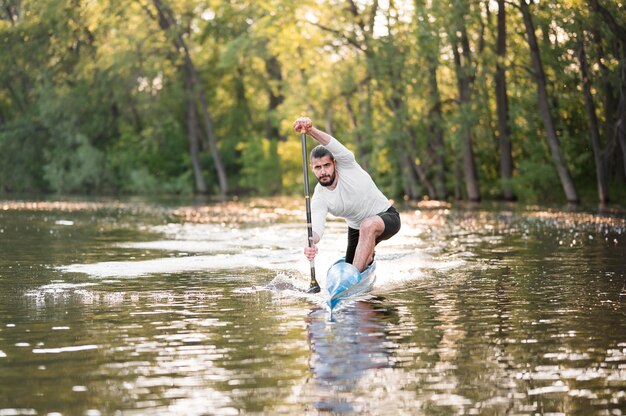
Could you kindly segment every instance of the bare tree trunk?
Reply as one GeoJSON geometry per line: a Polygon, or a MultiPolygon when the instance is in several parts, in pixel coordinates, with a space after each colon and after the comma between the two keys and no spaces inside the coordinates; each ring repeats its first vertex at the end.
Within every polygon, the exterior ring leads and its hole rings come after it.
{"type": "Polygon", "coordinates": [[[276,121],[274,120],[275,112],[280,105],[284,102],[284,97],[281,91],[281,85],[283,80],[282,76],[280,63],[275,56],[271,56],[265,60],[265,66],[269,81],[268,93],[269,99],[268,108],[268,112],[266,120],[266,139],[273,140],[285,141],[286,137],[280,134],[276,121]],[[275,90],[272,84],[275,84],[279,87],[275,90]]]}
{"type": "Polygon", "coordinates": [[[172,35],[172,41],[174,45],[183,55],[185,67],[189,74],[192,84],[192,91],[199,99],[202,109],[202,119],[207,136],[209,140],[209,148],[211,153],[219,183],[220,194],[225,195],[228,191],[228,185],[226,173],[217,144],[217,138],[214,132],[212,119],[205,94],[201,87],[201,82],[185,41],[181,35],[176,29],[176,21],[171,10],[159,0],[153,0],[153,4],[157,10],[159,26],[166,32],[175,31],[172,35]]]}
{"type": "Polygon", "coordinates": [[[607,176],[607,181],[610,182],[611,178],[616,178],[619,183],[624,183],[626,179],[621,162],[622,158],[615,133],[615,112],[617,108],[617,103],[613,86],[610,81],[610,69],[605,65],[606,59],[603,47],[599,28],[594,27],[592,32],[593,34],[592,38],[594,41],[597,52],[596,56],[597,60],[596,63],[600,69],[602,76],[604,119],[603,127],[605,140],[604,163],[607,176]]]}
{"type": "Polygon", "coordinates": [[[268,78],[268,105],[266,119],[266,138],[270,141],[269,152],[269,158],[274,161],[275,170],[274,168],[265,180],[271,184],[269,188],[272,194],[280,194],[282,187],[282,171],[280,163],[280,158],[278,154],[278,142],[287,140],[285,136],[281,135],[276,118],[276,110],[284,101],[284,97],[281,91],[283,78],[282,79],[281,65],[278,59],[274,56],[270,56],[265,61],[265,67],[268,78]]]}
{"type": "Polygon", "coordinates": [[[455,32],[451,37],[459,95],[459,106],[460,112],[463,116],[460,125],[460,134],[463,146],[463,171],[464,179],[469,200],[473,202],[478,202],[481,198],[478,182],[478,177],[473,149],[472,124],[465,115],[468,115],[471,120],[471,110],[472,88],[474,80],[474,76],[471,59],[471,52],[463,15],[461,16],[458,23],[458,31],[461,35],[459,40],[455,32]]]}
{"type": "Polygon", "coordinates": [[[622,26],[614,16],[610,12],[610,11],[600,4],[598,0],[588,0],[591,9],[599,15],[617,39],[621,47],[617,54],[619,58],[620,94],[617,111],[617,119],[615,125],[615,134],[622,152],[622,159],[624,170],[626,176],[626,27],[622,26]]]}
{"type": "Polygon", "coordinates": [[[214,132],[212,118],[208,108],[206,96],[199,86],[200,86],[199,78],[190,58],[189,57],[189,62],[191,65],[191,70],[193,71],[195,82],[195,89],[199,96],[202,108],[202,116],[203,122],[209,141],[209,147],[215,167],[218,178],[220,193],[223,196],[228,193],[228,183],[226,173],[217,144],[217,138],[214,132]]]}
{"type": "Polygon", "coordinates": [[[445,199],[448,195],[445,178],[446,173],[445,154],[445,148],[443,124],[442,102],[437,73],[439,67],[440,47],[440,39],[439,30],[433,27],[425,0],[415,0],[414,7],[416,11],[415,22],[419,34],[416,39],[420,51],[427,63],[428,73],[428,97],[432,107],[428,113],[428,127],[429,131],[428,150],[432,156],[433,184],[436,192],[433,196],[438,199],[445,199]]]}
{"type": "Polygon", "coordinates": [[[506,80],[506,71],[504,63],[506,55],[506,21],[505,0],[498,0],[497,29],[497,55],[495,79],[495,91],[497,111],[497,120],[499,136],[500,164],[500,172],[502,181],[503,197],[506,201],[516,200],[511,184],[513,168],[511,134],[509,118],[508,98],[506,80]]]}
{"type": "Polygon", "coordinates": [[[430,123],[430,130],[432,135],[431,144],[434,157],[434,179],[436,192],[434,196],[439,199],[444,199],[448,196],[445,184],[445,173],[446,169],[445,162],[445,153],[444,134],[442,126],[443,122],[442,107],[442,102],[436,73],[437,71],[437,62],[429,65],[430,99],[433,104],[433,108],[431,112],[430,123]]]}
{"type": "Polygon", "coordinates": [[[622,39],[622,53],[619,61],[620,81],[620,92],[617,110],[617,117],[614,134],[616,138],[615,140],[621,149],[621,163],[624,170],[624,176],[626,176],[626,39],[622,39]]]}
{"type": "Polygon", "coordinates": [[[538,95],[538,106],[540,114],[542,118],[551,154],[565,194],[568,202],[574,203],[578,203],[579,199],[570,173],[565,161],[557,134],[550,106],[546,83],[546,77],[540,55],[535,31],[530,12],[525,0],[520,0],[520,5],[527,34],[528,42],[532,60],[538,95]]]}
{"type": "Polygon", "coordinates": [[[196,191],[200,194],[205,194],[207,191],[207,187],[203,175],[200,159],[200,151],[198,130],[197,109],[191,78],[187,70],[184,70],[185,78],[187,109],[187,127],[189,146],[190,156],[192,164],[196,188],[196,191]]]}
{"type": "Polygon", "coordinates": [[[454,190],[455,194],[455,199],[459,201],[463,199],[463,193],[462,189],[463,179],[463,171],[460,159],[457,155],[455,158],[454,164],[455,182],[455,186],[454,190]]]}
{"type": "MultiPolygon", "coordinates": [[[[622,165],[624,168],[624,174],[626,177],[626,85],[622,85],[618,107],[618,114],[620,114],[619,118],[615,126],[615,134],[618,140],[622,155],[622,165]]],[[[624,72],[626,72],[626,63],[624,63],[624,72]]]]}
{"type": "Polygon", "coordinates": [[[403,175],[402,181],[404,192],[407,198],[411,200],[416,200],[419,196],[417,191],[419,182],[418,178],[416,176],[416,172],[412,166],[413,164],[409,156],[405,152],[397,151],[397,157],[400,163],[402,170],[403,175]]]}
{"type": "Polygon", "coordinates": [[[437,191],[430,181],[419,160],[416,154],[416,151],[413,145],[416,139],[414,131],[409,127],[407,132],[409,139],[407,156],[411,163],[412,168],[416,174],[422,184],[426,189],[428,194],[431,199],[438,199],[437,191]]]}
{"type": "Polygon", "coordinates": [[[596,174],[599,199],[601,203],[607,203],[609,200],[609,192],[605,167],[603,160],[602,153],[599,126],[589,80],[589,73],[586,53],[584,47],[584,34],[581,33],[578,42],[578,56],[580,64],[581,74],[586,108],[589,120],[589,126],[596,170],[596,174]]]}

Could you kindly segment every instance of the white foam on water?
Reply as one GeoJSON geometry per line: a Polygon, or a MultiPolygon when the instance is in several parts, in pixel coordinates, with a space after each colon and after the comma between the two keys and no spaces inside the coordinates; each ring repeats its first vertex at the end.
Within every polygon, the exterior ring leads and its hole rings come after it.
{"type": "Polygon", "coordinates": [[[0,416],[11,416],[32,415],[38,415],[38,413],[35,409],[19,408],[3,408],[1,409],[0,410],[0,416]]]}
{"type": "Polygon", "coordinates": [[[49,293],[59,293],[79,288],[91,286],[95,286],[97,283],[67,283],[62,281],[60,282],[55,282],[45,285],[38,288],[38,292],[49,293]]]}
{"type": "MultiPolygon", "coordinates": [[[[130,278],[148,275],[213,270],[263,269],[276,271],[276,277],[264,288],[284,292],[290,290],[289,285],[293,285],[293,292],[301,293],[308,286],[310,273],[309,262],[304,258],[303,249],[306,243],[306,228],[298,224],[288,223],[272,224],[260,227],[234,227],[227,225],[190,224],[186,223],[149,227],[149,231],[161,233],[165,238],[149,242],[123,242],[116,246],[133,249],[163,251],[166,257],[146,260],[133,259],[83,264],[72,264],[59,267],[62,272],[86,274],[90,277],[98,279],[115,278],[130,278]]],[[[415,248],[418,238],[415,230],[408,227],[390,240],[383,242],[376,248],[377,278],[373,292],[385,292],[427,276],[430,271],[444,271],[460,267],[464,264],[464,260],[436,260],[428,250],[415,248]]],[[[346,227],[344,221],[329,221],[315,260],[317,281],[324,287],[326,272],[331,265],[344,254],[346,243],[346,227]]],[[[40,288],[52,291],[66,289],[62,286],[40,288]]]]}
{"type": "Polygon", "coordinates": [[[55,224],[60,225],[70,226],[74,225],[74,221],[68,220],[59,220],[55,221],[55,224]]]}
{"type": "Polygon", "coordinates": [[[170,257],[139,261],[122,261],[102,262],[90,264],[76,264],[60,267],[60,271],[71,273],[83,273],[95,278],[121,277],[136,277],[154,274],[163,274],[207,270],[226,270],[251,268],[256,269],[281,269],[289,266],[280,261],[273,262],[257,257],[226,254],[218,254],[214,255],[205,255],[178,257],[170,257]]]}
{"type": "Polygon", "coordinates": [[[33,353],[38,354],[55,354],[69,352],[75,352],[82,351],[91,350],[99,348],[98,345],[81,345],[77,346],[72,346],[56,348],[37,348],[32,350],[33,353]]]}
{"type": "Polygon", "coordinates": [[[143,242],[121,243],[117,245],[118,247],[143,250],[157,250],[175,252],[198,253],[202,253],[220,251],[225,249],[224,244],[217,242],[195,241],[169,240],[157,240],[159,241],[143,242]]]}

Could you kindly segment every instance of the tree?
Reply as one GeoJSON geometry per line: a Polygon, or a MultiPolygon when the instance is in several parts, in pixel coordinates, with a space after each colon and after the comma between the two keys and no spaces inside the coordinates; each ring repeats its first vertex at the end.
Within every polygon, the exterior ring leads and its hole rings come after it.
{"type": "Polygon", "coordinates": [[[510,201],[516,199],[511,185],[511,181],[513,174],[513,163],[512,154],[511,131],[509,119],[509,109],[507,89],[506,70],[505,60],[507,55],[506,39],[507,35],[506,30],[506,19],[505,0],[498,0],[497,29],[497,41],[496,52],[497,56],[495,78],[495,89],[500,156],[500,172],[502,181],[503,199],[510,201]]]}
{"type": "Polygon", "coordinates": [[[433,163],[435,193],[434,198],[445,199],[448,194],[445,184],[446,165],[445,158],[445,148],[443,124],[443,103],[437,75],[441,51],[441,43],[439,34],[430,21],[425,2],[421,0],[415,0],[415,7],[416,11],[415,18],[417,28],[416,32],[419,51],[425,58],[425,63],[427,70],[428,101],[430,105],[427,117],[430,123],[428,130],[430,135],[429,142],[433,163]]]}
{"type": "Polygon", "coordinates": [[[619,61],[619,75],[620,85],[619,92],[620,92],[617,112],[618,116],[617,120],[614,126],[615,130],[614,135],[616,136],[622,152],[622,160],[625,174],[626,176],[626,27],[619,22],[606,6],[601,5],[598,0],[589,0],[588,3],[593,11],[599,15],[606,24],[618,43],[617,54],[619,61]]]}
{"type": "Polygon", "coordinates": [[[469,6],[465,0],[460,0],[453,3],[454,10],[450,10],[454,21],[448,34],[451,43],[454,60],[454,66],[457,80],[460,120],[460,135],[462,144],[463,178],[465,183],[468,199],[475,202],[480,201],[481,197],[478,181],[478,176],[473,147],[472,125],[474,117],[472,109],[472,91],[475,78],[475,71],[465,18],[469,12],[469,6]]]}
{"type": "MultiPolygon", "coordinates": [[[[208,138],[209,146],[218,178],[220,193],[224,196],[228,191],[228,183],[225,170],[217,144],[217,138],[214,132],[212,117],[208,107],[208,102],[199,76],[191,56],[187,43],[172,11],[162,0],[152,0],[157,12],[156,18],[160,26],[169,36],[177,51],[182,54],[183,64],[183,75],[185,80],[186,90],[189,95],[186,99],[192,102],[197,100],[200,104],[202,119],[206,134],[208,138]]],[[[194,168],[194,175],[196,179],[196,188],[199,193],[206,193],[206,186],[202,178],[199,157],[199,146],[196,134],[190,134],[190,155],[192,159],[194,168]]],[[[195,116],[189,116],[190,123],[195,121],[195,116]]],[[[188,111],[192,111],[192,106],[188,104],[188,111]]],[[[195,126],[190,130],[195,132],[195,126]]]]}
{"type": "Polygon", "coordinates": [[[579,201],[575,186],[565,160],[557,133],[552,114],[549,96],[547,90],[547,83],[535,31],[533,22],[529,8],[525,0],[520,0],[520,6],[526,31],[528,44],[532,60],[535,81],[537,89],[538,107],[541,118],[542,118],[552,157],[568,202],[574,203],[578,203],[579,201]]]}
{"type": "Polygon", "coordinates": [[[596,170],[596,176],[598,195],[600,202],[604,204],[609,201],[609,193],[601,143],[598,118],[597,119],[596,109],[591,89],[590,77],[585,48],[584,43],[584,35],[580,33],[577,43],[577,53],[580,64],[581,78],[589,125],[589,129],[591,140],[596,170]]]}

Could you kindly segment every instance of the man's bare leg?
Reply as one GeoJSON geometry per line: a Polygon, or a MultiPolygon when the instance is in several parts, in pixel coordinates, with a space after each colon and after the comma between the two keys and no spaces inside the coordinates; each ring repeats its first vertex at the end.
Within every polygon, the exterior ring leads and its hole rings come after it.
{"type": "Polygon", "coordinates": [[[360,225],[359,234],[359,240],[356,249],[353,264],[361,273],[368,265],[373,255],[377,237],[383,233],[385,229],[385,225],[382,219],[378,216],[374,216],[364,220],[360,225]]]}

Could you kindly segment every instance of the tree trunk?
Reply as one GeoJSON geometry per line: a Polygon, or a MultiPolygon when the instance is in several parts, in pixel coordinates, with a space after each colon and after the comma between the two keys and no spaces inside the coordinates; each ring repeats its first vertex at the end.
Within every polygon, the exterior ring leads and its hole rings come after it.
{"type": "Polygon", "coordinates": [[[190,79],[192,83],[191,87],[193,92],[199,99],[202,109],[202,119],[206,134],[209,140],[209,146],[217,176],[221,195],[224,196],[228,191],[228,186],[226,173],[217,144],[217,138],[214,133],[212,119],[205,94],[201,87],[201,82],[185,41],[179,32],[176,28],[176,21],[171,10],[159,0],[153,0],[153,4],[157,10],[159,27],[166,32],[174,31],[171,37],[173,43],[177,50],[183,54],[185,70],[188,71],[190,79]]]}
{"type": "Polygon", "coordinates": [[[613,86],[610,81],[611,74],[609,69],[605,64],[606,58],[602,44],[600,30],[594,26],[592,40],[593,38],[597,51],[597,64],[600,69],[602,76],[601,80],[603,92],[604,123],[603,126],[605,141],[604,164],[608,183],[614,176],[620,183],[624,183],[625,177],[621,162],[621,155],[615,133],[615,112],[617,107],[617,103],[613,86]]]}
{"type": "Polygon", "coordinates": [[[269,80],[268,93],[269,99],[268,108],[268,112],[266,120],[266,139],[273,140],[285,141],[286,137],[281,135],[277,125],[278,124],[274,119],[275,113],[277,109],[284,101],[284,97],[281,92],[281,85],[283,80],[282,76],[280,63],[275,56],[271,56],[265,60],[265,67],[269,80]],[[276,90],[273,88],[273,84],[277,84],[278,88],[276,90]]]}
{"type": "Polygon", "coordinates": [[[540,114],[542,118],[551,154],[563,188],[567,201],[573,203],[578,203],[579,199],[570,173],[565,161],[557,134],[550,106],[546,83],[546,77],[541,59],[535,31],[530,12],[525,0],[520,0],[520,5],[527,34],[528,42],[532,60],[538,95],[538,106],[540,114]]]}
{"type": "Polygon", "coordinates": [[[459,95],[459,107],[462,118],[460,125],[460,135],[462,142],[463,168],[463,173],[468,199],[473,202],[478,202],[481,198],[478,182],[478,177],[473,149],[471,105],[472,93],[472,87],[474,79],[469,41],[463,15],[459,20],[458,32],[461,34],[460,45],[456,33],[452,34],[451,39],[455,65],[459,95]]]}
{"type": "Polygon", "coordinates": [[[459,201],[463,199],[463,192],[462,188],[463,180],[463,170],[461,164],[459,156],[455,157],[454,165],[455,181],[455,185],[454,192],[456,201],[459,201]]]}
{"type": "Polygon", "coordinates": [[[413,145],[416,140],[414,131],[409,127],[407,132],[409,139],[407,156],[411,163],[412,168],[416,174],[423,186],[425,187],[428,194],[431,199],[438,199],[437,191],[428,178],[416,154],[416,151],[413,145]]]}
{"type": "Polygon", "coordinates": [[[428,69],[427,75],[428,89],[428,98],[431,105],[427,116],[428,122],[429,138],[427,142],[432,164],[433,180],[435,191],[434,198],[443,199],[447,198],[446,178],[445,147],[443,125],[442,100],[437,75],[441,51],[439,28],[434,28],[425,0],[415,0],[414,7],[417,12],[415,16],[416,32],[416,41],[428,69]]]}
{"type": "Polygon", "coordinates": [[[217,144],[217,138],[214,132],[212,118],[208,108],[208,105],[205,93],[201,90],[200,81],[196,70],[190,57],[188,55],[186,61],[194,77],[194,89],[199,97],[202,108],[202,118],[206,133],[209,139],[209,147],[212,157],[217,175],[221,195],[223,196],[228,193],[228,185],[226,173],[217,144]]]}
{"type": "Polygon", "coordinates": [[[405,195],[409,200],[416,200],[419,196],[418,190],[419,186],[419,180],[416,176],[416,171],[412,168],[413,163],[407,153],[399,151],[397,151],[397,157],[400,163],[402,172],[402,182],[405,195]]]}
{"type": "Polygon", "coordinates": [[[205,194],[207,191],[207,187],[203,175],[200,159],[200,151],[198,130],[197,109],[192,83],[187,70],[184,70],[186,91],[187,111],[187,128],[190,154],[193,170],[196,188],[196,191],[200,194],[205,194]]]}
{"type": "Polygon", "coordinates": [[[624,170],[624,176],[626,176],[626,38],[621,41],[622,45],[622,49],[619,61],[620,83],[620,92],[617,110],[617,119],[615,123],[615,129],[614,134],[616,138],[615,140],[621,149],[621,163],[624,170]]]}
{"type": "Polygon", "coordinates": [[[509,201],[516,200],[511,184],[513,169],[511,133],[509,119],[508,98],[506,80],[506,71],[504,61],[506,57],[506,21],[505,0],[498,0],[497,29],[497,55],[495,79],[495,91],[497,111],[497,121],[499,136],[500,164],[500,171],[502,183],[503,199],[509,201]]]}
{"type": "Polygon", "coordinates": [[[281,92],[282,84],[282,78],[281,65],[278,59],[274,56],[269,56],[265,61],[265,67],[268,78],[268,105],[266,118],[265,135],[266,139],[270,141],[269,152],[268,158],[273,161],[274,168],[265,180],[270,183],[269,189],[272,194],[279,194],[282,189],[282,171],[280,163],[280,158],[278,154],[278,142],[287,140],[285,136],[281,135],[276,118],[276,113],[277,109],[284,101],[284,97],[281,92]]]}
{"type": "Polygon", "coordinates": [[[600,136],[599,125],[589,79],[589,73],[586,54],[584,47],[584,36],[581,32],[578,44],[578,56],[580,64],[582,82],[585,102],[587,112],[593,152],[596,169],[596,174],[599,200],[602,204],[609,202],[609,191],[606,176],[605,166],[603,161],[600,136]]]}
{"type": "Polygon", "coordinates": [[[608,27],[617,40],[621,47],[617,54],[619,61],[620,95],[617,111],[617,119],[615,125],[615,134],[622,152],[622,162],[624,169],[624,173],[626,176],[626,27],[622,26],[610,12],[610,11],[601,5],[598,0],[588,0],[590,8],[600,16],[602,20],[608,27]]]}
{"type": "MultiPolygon", "coordinates": [[[[369,77],[361,93],[364,96],[360,98],[359,109],[360,107],[360,133],[363,138],[363,144],[361,147],[363,153],[360,160],[364,169],[368,169],[375,165],[376,161],[374,159],[374,139],[373,134],[374,130],[373,99],[374,93],[372,83],[369,77]]],[[[373,72],[370,67],[367,74],[368,76],[373,72]]]]}
{"type": "MultiPolygon", "coordinates": [[[[624,169],[624,174],[626,177],[626,84],[622,84],[622,87],[620,93],[620,97],[618,107],[618,113],[620,115],[615,127],[615,134],[619,142],[620,147],[621,147],[622,165],[624,169]]],[[[625,68],[621,71],[626,73],[626,61],[621,65],[625,68]]],[[[626,75],[624,78],[624,82],[626,82],[626,75]]]]}
{"type": "Polygon", "coordinates": [[[433,152],[434,166],[434,172],[435,198],[440,199],[444,199],[448,196],[445,184],[445,153],[444,134],[442,126],[443,122],[442,107],[441,97],[437,77],[437,62],[433,62],[429,67],[430,99],[433,104],[430,120],[431,146],[433,152]]]}

